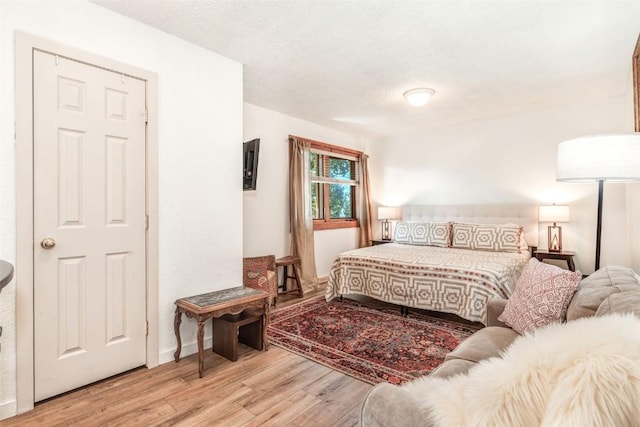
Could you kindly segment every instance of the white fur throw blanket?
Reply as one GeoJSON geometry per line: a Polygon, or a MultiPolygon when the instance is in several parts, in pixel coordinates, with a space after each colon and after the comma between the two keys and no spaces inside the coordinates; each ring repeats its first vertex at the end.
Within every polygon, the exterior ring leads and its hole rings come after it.
{"type": "Polygon", "coordinates": [[[630,315],[613,314],[608,316],[584,318],[564,324],[555,324],[518,338],[503,354],[503,358],[493,358],[482,361],[466,374],[447,378],[423,377],[402,386],[419,401],[427,419],[437,426],[577,426],[640,426],[640,319],[630,315]]]}

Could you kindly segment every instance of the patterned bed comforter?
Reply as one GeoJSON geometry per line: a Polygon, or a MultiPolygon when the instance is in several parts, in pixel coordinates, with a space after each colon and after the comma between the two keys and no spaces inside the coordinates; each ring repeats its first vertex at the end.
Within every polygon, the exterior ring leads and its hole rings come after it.
{"type": "Polygon", "coordinates": [[[482,251],[391,243],[348,251],[340,254],[333,264],[329,277],[326,295],[327,301],[341,295],[356,294],[364,295],[380,300],[404,306],[455,314],[471,321],[485,322],[486,302],[493,297],[508,298],[511,294],[518,278],[530,256],[528,252],[519,253],[482,251]]]}

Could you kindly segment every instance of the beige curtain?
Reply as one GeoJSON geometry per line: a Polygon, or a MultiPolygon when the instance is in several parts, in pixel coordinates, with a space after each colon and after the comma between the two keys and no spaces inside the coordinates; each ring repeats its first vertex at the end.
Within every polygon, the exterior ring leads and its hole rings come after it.
{"type": "Polygon", "coordinates": [[[359,184],[360,198],[360,209],[358,209],[358,219],[360,227],[359,240],[359,247],[365,247],[370,245],[373,238],[372,233],[372,218],[370,188],[368,165],[368,155],[362,154],[360,158],[360,166],[359,171],[360,175],[358,178],[360,185],[359,184]]]}
{"type": "Polygon", "coordinates": [[[291,244],[292,254],[300,258],[302,284],[304,291],[317,287],[317,275],[315,258],[313,220],[311,212],[310,177],[310,142],[301,138],[290,136],[291,150],[289,173],[290,179],[289,185],[291,244]]]}

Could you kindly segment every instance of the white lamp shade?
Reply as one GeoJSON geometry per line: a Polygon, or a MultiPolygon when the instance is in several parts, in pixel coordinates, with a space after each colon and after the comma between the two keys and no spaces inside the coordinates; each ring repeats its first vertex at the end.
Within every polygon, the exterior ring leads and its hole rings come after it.
{"type": "Polygon", "coordinates": [[[427,88],[417,88],[406,91],[403,95],[407,101],[410,105],[416,107],[420,107],[426,105],[429,101],[431,97],[435,92],[433,89],[427,88]]]}
{"type": "Polygon", "coordinates": [[[605,181],[616,181],[620,182],[640,180],[640,133],[612,135],[598,135],[582,137],[561,142],[558,146],[557,167],[557,180],[570,182],[605,181]]]}
{"type": "Polygon", "coordinates": [[[569,222],[570,218],[570,210],[569,206],[563,205],[540,205],[539,208],[539,213],[538,222],[569,222]]]}
{"type": "Polygon", "coordinates": [[[381,206],[383,207],[378,207],[378,219],[382,220],[393,219],[401,219],[401,209],[397,207],[391,207],[381,206]]]}

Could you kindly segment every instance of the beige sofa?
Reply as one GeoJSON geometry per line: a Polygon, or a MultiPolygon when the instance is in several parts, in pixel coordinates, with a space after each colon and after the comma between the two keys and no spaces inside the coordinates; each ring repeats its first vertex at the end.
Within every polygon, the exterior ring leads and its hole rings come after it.
{"type": "MultiPolygon", "coordinates": [[[[569,305],[566,316],[567,321],[589,316],[598,316],[616,312],[633,312],[640,317],[640,276],[627,267],[609,266],[601,269],[581,281],[569,305]]],[[[486,323],[487,327],[480,330],[464,341],[453,351],[447,355],[444,362],[429,375],[440,377],[446,377],[465,373],[481,360],[500,356],[501,351],[505,349],[520,335],[497,320],[505,306],[507,300],[493,300],[488,304],[486,323]]],[[[361,426],[426,426],[430,425],[418,408],[418,402],[403,388],[386,383],[381,383],[374,387],[365,398],[361,413],[361,426]]]]}

